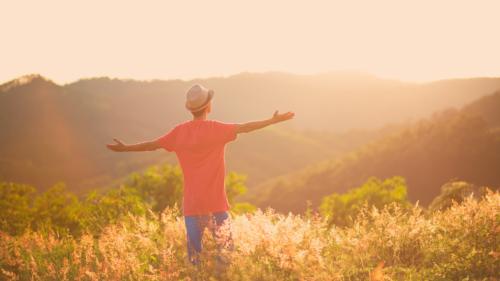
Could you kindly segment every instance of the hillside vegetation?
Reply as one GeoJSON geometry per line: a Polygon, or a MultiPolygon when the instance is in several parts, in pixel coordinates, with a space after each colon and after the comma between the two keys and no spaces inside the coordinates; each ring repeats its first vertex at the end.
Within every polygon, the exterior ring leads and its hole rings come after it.
{"type": "Polygon", "coordinates": [[[228,122],[239,122],[269,117],[275,108],[296,111],[297,117],[291,123],[240,136],[228,146],[227,156],[228,169],[248,175],[248,200],[262,207],[272,206],[280,211],[304,211],[308,199],[317,207],[321,198],[334,192],[341,192],[359,185],[372,175],[384,178],[400,175],[408,180],[409,198],[426,204],[439,193],[439,187],[454,178],[498,187],[498,176],[493,167],[498,167],[498,145],[495,128],[498,124],[498,95],[488,97],[484,96],[500,86],[500,79],[486,78],[439,81],[425,84],[417,84],[379,79],[371,76],[351,73],[337,73],[317,75],[293,75],[281,73],[243,74],[228,77],[188,81],[142,81],[92,78],[65,85],[58,85],[43,77],[34,74],[0,85],[0,180],[18,182],[36,186],[42,191],[62,180],[73,193],[82,194],[91,189],[118,185],[127,174],[161,163],[176,163],[175,155],[159,151],[144,153],[112,153],[104,147],[114,136],[130,143],[159,137],[175,124],[191,118],[183,107],[185,89],[193,83],[200,82],[216,90],[213,118],[228,122]],[[409,126],[408,120],[425,116],[438,109],[464,105],[479,97],[483,98],[470,104],[461,113],[447,112],[409,126]],[[339,160],[340,156],[351,151],[356,152],[339,160]],[[402,134],[387,136],[404,129],[402,134]],[[359,147],[377,140],[369,146],[359,147]]]}
{"type": "MultiPolygon", "coordinates": [[[[166,132],[175,124],[191,118],[183,106],[185,97],[184,92],[192,83],[201,82],[216,89],[213,118],[228,122],[248,121],[269,117],[275,109],[300,109],[306,101],[319,106],[321,94],[310,92],[311,98],[304,96],[293,98],[284,92],[273,93],[276,85],[291,91],[306,91],[308,83],[302,84],[297,81],[316,78],[289,75],[265,74],[254,74],[198,81],[134,81],[99,78],[83,80],[67,85],[58,85],[43,77],[35,75],[21,78],[0,86],[0,179],[35,185],[44,190],[59,181],[65,181],[71,190],[81,192],[93,188],[111,184],[131,172],[164,162],[176,163],[175,155],[159,151],[146,153],[118,154],[111,153],[103,146],[115,136],[127,142],[137,142],[158,137],[166,132]],[[303,86],[295,88],[297,82],[303,86]],[[249,85],[257,88],[249,90],[249,85]]],[[[249,135],[243,135],[228,147],[228,168],[249,175],[249,184],[252,186],[272,177],[299,169],[305,166],[340,154],[355,148],[380,134],[371,130],[359,130],[347,133],[335,133],[314,129],[318,115],[322,113],[318,106],[311,114],[304,114],[295,121],[296,129],[285,126],[274,127],[249,135]],[[287,156],[289,161],[281,161],[287,156]]],[[[323,81],[324,84],[337,84],[333,82],[323,81]]]]}
{"type": "Polygon", "coordinates": [[[243,198],[261,207],[270,206],[282,212],[300,212],[306,209],[305,201],[309,199],[314,207],[319,206],[321,198],[334,192],[341,193],[359,185],[372,176],[383,178],[402,176],[407,179],[409,199],[427,205],[439,194],[441,186],[451,180],[457,179],[494,187],[500,187],[500,133],[498,129],[500,105],[500,92],[481,99],[459,110],[448,110],[434,115],[430,118],[419,121],[396,133],[369,144],[341,158],[309,166],[301,171],[276,178],[252,190],[243,198]]]}
{"type": "Polygon", "coordinates": [[[13,236],[0,232],[0,275],[4,279],[23,280],[191,280],[195,277],[202,280],[368,280],[371,275],[373,281],[386,280],[497,280],[500,267],[499,255],[500,251],[499,230],[500,194],[490,192],[477,201],[471,197],[460,204],[455,204],[448,209],[427,214],[418,206],[404,210],[396,204],[386,206],[382,209],[372,208],[362,209],[351,228],[328,227],[327,221],[318,216],[281,215],[270,210],[232,217],[232,234],[234,241],[234,250],[217,252],[213,238],[207,232],[200,272],[196,272],[187,260],[184,224],[176,209],[167,208],[160,217],[150,213],[140,216],[130,216],[126,220],[107,226],[99,236],[84,234],[79,238],[32,232],[28,232],[20,236],[13,236]],[[225,270],[217,269],[212,261],[217,253],[231,262],[225,270]]]}
{"type": "Polygon", "coordinates": [[[59,183],[45,192],[38,192],[30,185],[0,182],[0,278],[10,280],[364,280],[378,281],[383,280],[495,280],[499,267],[499,237],[500,193],[464,182],[451,182],[442,187],[442,193],[426,208],[408,203],[406,180],[400,177],[384,179],[371,178],[362,185],[343,194],[333,194],[322,198],[321,214],[308,209],[302,215],[280,214],[271,209],[262,210],[235,200],[246,191],[245,176],[230,172],[226,179],[228,198],[231,205],[231,233],[234,243],[231,251],[218,251],[213,237],[205,233],[201,268],[195,268],[187,261],[185,228],[179,207],[182,201],[182,175],[179,166],[164,165],[151,167],[142,173],[133,173],[116,188],[91,191],[82,196],[76,196],[59,183]],[[225,268],[213,263],[217,256],[230,262],[225,268]]]}

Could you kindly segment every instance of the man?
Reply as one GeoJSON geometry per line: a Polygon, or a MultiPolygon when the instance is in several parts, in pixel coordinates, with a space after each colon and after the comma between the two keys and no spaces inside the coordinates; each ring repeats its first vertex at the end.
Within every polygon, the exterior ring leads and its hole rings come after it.
{"type": "Polygon", "coordinates": [[[171,152],[175,152],[183,172],[184,182],[183,209],[187,235],[187,248],[189,260],[194,264],[198,264],[198,258],[202,248],[202,236],[206,227],[210,229],[218,242],[219,249],[232,246],[230,231],[228,231],[229,221],[228,211],[230,207],[227,200],[224,183],[225,173],[225,164],[224,153],[226,143],[235,140],[238,134],[246,133],[263,128],[269,125],[288,120],[294,117],[294,113],[290,112],[279,114],[277,110],[272,117],[268,119],[240,124],[226,123],[206,119],[211,110],[212,100],[215,92],[200,85],[194,85],[187,91],[185,108],[192,113],[193,119],[180,124],[176,126],[163,136],[153,140],[135,144],[127,145],[116,139],[114,144],[107,144],[108,148],[116,152],[133,151],[150,151],[162,148],[171,152]]]}

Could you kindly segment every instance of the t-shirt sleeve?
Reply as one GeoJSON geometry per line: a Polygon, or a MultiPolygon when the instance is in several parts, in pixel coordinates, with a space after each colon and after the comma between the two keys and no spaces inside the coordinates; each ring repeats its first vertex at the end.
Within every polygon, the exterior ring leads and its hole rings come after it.
{"type": "Polygon", "coordinates": [[[237,135],[236,130],[237,128],[237,124],[233,123],[226,123],[215,121],[215,127],[214,125],[215,130],[215,134],[218,141],[219,142],[223,143],[227,143],[236,139],[237,135]]]}
{"type": "Polygon", "coordinates": [[[161,147],[170,152],[175,151],[176,147],[176,142],[177,128],[175,127],[165,134],[161,136],[155,140],[161,147]]]}

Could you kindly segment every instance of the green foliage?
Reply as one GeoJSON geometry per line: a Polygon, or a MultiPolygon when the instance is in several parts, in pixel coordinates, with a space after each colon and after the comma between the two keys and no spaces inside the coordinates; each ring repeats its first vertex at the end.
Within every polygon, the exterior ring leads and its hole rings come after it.
{"type": "Polygon", "coordinates": [[[122,187],[105,191],[91,191],[81,200],[67,190],[64,184],[58,183],[44,192],[36,196],[33,187],[25,185],[6,183],[0,183],[0,206],[2,211],[0,215],[0,230],[13,235],[20,235],[30,228],[34,231],[47,234],[53,232],[62,235],[69,234],[78,236],[87,231],[98,234],[106,225],[118,222],[128,214],[137,215],[145,214],[147,207],[136,190],[128,187],[122,187]]]}
{"type": "Polygon", "coordinates": [[[58,183],[40,195],[35,198],[33,206],[34,215],[32,224],[33,230],[45,232],[52,230],[58,233],[77,233],[80,229],[79,214],[78,214],[80,205],[78,199],[75,195],[68,191],[63,183],[58,183]]]}
{"type": "Polygon", "coordinates": [[[349,225],[353,218],[356,217],[364,205],[373,206],[381,208],[390,203],[395,202],[408,207],[407,194],[407,187],[404,178],[400,177],[393,177],[382,181],[374,177],[366,181],[363,185],[344,194],[334,194],[324,197],[320,207],[320,211],[323,216],[327,217],[330,223],[340,226],[344,226],[349,225]]]}
{"type": "Polygon", "coordinates": [[[463,181],[454,181],[446,184],[441,187],[441,194],[436,197],[429,206],[429,211],[435,211],[448,209],[450,207],[455,203],[459,203],[469,196],[480,197],[484,195],[486,191],[486,188],[477,186],[463,181]]]}
{"type": "Polygon", "coordinates": [[[183,188],[183,179],[182,172],[179,166],[175,166],[166,164],[159,166],[152,166],[142,173],[133,173],[126,182],[125,185],[136,190],[143,200],[150,205],[151,209],[157,212],[163,211],[168,206],[173,206],[176,204],[181,207],[183,188]]]}
{"type": "Polygon", "coordinates": [[[257,207],[250,203],[246,202],[241,202],[243,203],[236,203],[232,205],[230,211],[235,215],[246,214],[255,213],[253,212],[257,211],[257,207]]]}
{"type": "MultiPolygon", "coordinates": [[[[0,183],[0,230],[13,235],[19,235],[29,229],[45,234],[54,232],[60,235],[70,234],[74,236],[79,236],[83,233],[88,232],[99,235],[106,226],[126,220],[129,215],[142,216],[150,209],[158,215],[166,208],[176,209],[182,205],[183,183],[183,177],[180,167],[168,164],[158,166],[152,166],[142,173],[134,173],[129,176],[124,184],[117,188],[90,191],[80,199],[66,189],[64,183],[59,183],[40,194],[36,195],[34,187],[11,183],[0,183]]],[[[226,188],[228,199],[232,207],[233,214],[248,213],[255,211],[255,206],[248,203],[236,203],[236,198],[246,192],[246,176],[231,171],[226,178],[226,188]]]]}
{"type": "Polygon", "coordinates": [[[246,175],[239,174],[235,172],[229,172],[225,179],[226,192],[228,200],[230,204],[234,203],[236,198],[241,195],[245,194],[247,192],[247,188],[245,184],[247,177],[246,175]]]}
{"type": "Polygon", "coordinates": [[[23,233],[29,226],[32,220],[33,212],[31,207],[35,191],[34,187],[27,185],[12,183],[0,182],[0,230],[8,233],[12,235],[18,235],[23,233]]]}
{"type": "Polygon", "coordinates": [[[426,254],[426,276],[422,279],[445,280],[497,280],[500,272],[500,261],[499,257],[500,249],[500,207],[499,194],[486,190],[484,196],[480,198],[467,197],[460,203],[454,202],[449,208],[442,212],[436,212],[432,218],[432,223],[436,226],[426,246],[429,249],[426,254]]]}
{"type": "Polygon", "coordinates": [[[80,220],[83,228],[92,233],[100,233],[107,225],[119,222],[121,220],[129,214],[136,215],[145,215],[147,208],[147,206],[140,196],[138,191],[129,187],[122,186],[122,187],[115,189],[111,189],[105,192],[93,191],[87,194],[87,195],[81,204],[80,214],[80,220]]]}
{"type": "Polygon", "coordinates": [[[235,215],[252,213],[256,211],[257,207],[250,203],[246,202],[236,202],[238,196],[244,195],[247,191],[246,183],[247,176],[245,175],[239,174],[235,172],[229,172],[225,179],[226,192],[229,203],[231,206],[230,212],[235,215]]]}

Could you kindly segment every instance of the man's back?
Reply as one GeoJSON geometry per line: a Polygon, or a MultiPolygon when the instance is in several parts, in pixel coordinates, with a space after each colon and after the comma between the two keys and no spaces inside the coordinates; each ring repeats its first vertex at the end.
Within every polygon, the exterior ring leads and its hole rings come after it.
{"type": "Polygon", "coordinates": [[[114,138],[115,144],[107,144],[108,148],[116,152],[135,151],[150,151],[163,148],[168,151],[175,152],[182,168],[184,176],[184,187],[183,210],[186,225],[188,258],[194,264],[198,264],[198,255],[201,251],[201,242],[204,230],[207,225],[207,221],[212,221],[212,230],[220,247],[226,248],[227,245],[231,245],[231,233],[225,226],[229,226],[229,206],[226,195],[224,183],[225,173],[225,163],[224,156],[225,144],[236,139],[237,134],[251,132],[279,122],[285,121],[294,117],[293,111],[281,114],[276,110],[272,118],[238,124],[230,124],[207,120],[207,116],[211,111],[211,101],[215,92],[200,85],[194,85],[187,91],[185,107],[193,114],[193,120],[178,125],[162,137],[149,141],[128,145],[114,138]]]}
{"type": "Polygon", "coordinates": [[[210,120],[193,120],[180,124],[163,136],[156,140],[165,150],[175,152],[183,171],[184,177],[184,187],[183,210],[184,215],[191,215],[204,214],[212,212],[225,211],[229,209],[224,185],[225,171],[225,161],[224,156],[225,144],[236,139],[236,133],[237,125],[218,122],[210,120]]]}

